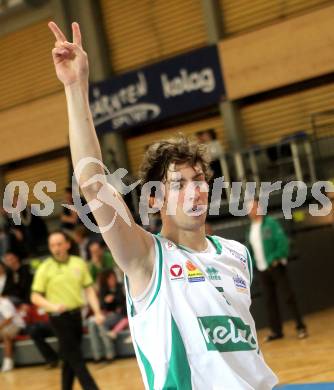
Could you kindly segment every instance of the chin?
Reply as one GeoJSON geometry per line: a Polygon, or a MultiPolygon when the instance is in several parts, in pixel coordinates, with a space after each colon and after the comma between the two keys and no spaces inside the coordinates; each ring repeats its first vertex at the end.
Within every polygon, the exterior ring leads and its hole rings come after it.
{"type": "Polygon", "coordinates": [[[182,224],[185,230],[187,230],[191,231],[200,229],[201,227],[205,225],[206,219],[206,214],[198,216],[188,216],[184,222],[184,224],[182,224]]]}

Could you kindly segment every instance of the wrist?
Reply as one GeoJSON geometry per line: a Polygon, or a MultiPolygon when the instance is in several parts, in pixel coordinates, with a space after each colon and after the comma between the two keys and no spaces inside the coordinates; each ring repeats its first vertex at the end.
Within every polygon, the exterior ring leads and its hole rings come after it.
{"type": "Polygon", "coordinates": [[[80,80],[64,86],[66,94],[81,93],[87,94],[89,88],[88,84],[88,80],[80,80]]]}
{"type": "Polygon", "coordinates": [[[50,303],[48,309],[50,311],[54,313],[58,311],[58,305],[50,303]]]}

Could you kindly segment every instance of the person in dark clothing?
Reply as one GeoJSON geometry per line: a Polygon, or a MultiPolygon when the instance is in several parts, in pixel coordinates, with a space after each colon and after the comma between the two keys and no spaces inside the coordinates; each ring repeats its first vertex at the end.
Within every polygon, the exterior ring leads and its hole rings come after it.
{"type": "Polygon", "coordinates": [[[106,312],[116,312],[125,315],[125,308],[126,306],[125,297],[122,284],[117,282],[117,277],[115,272],[111,269],[107,269],[102,271],[98,278],[99,290],[98,294],[100,302],[101,309],[106,312]]]}
{"type": "Polygon", "coordinates": [[[11,299],[15,294],[15,292],[16,292],[12,274],[10,270],[6,267],[4,263],[0,261],[0,296],[6,296],[11,299]]]}
{"type": "MultiPolygon", "coordinates": [[[[27,242],[25,241],[26,227],[22,223],[18,225],[15,224],[12,215],[8,214],[4,209],[1,209],[3,220],[3,233],[6,237],[5,242],[5,248],[4,252],[9,251],[14,252],[21,258],[25,258],[28,254],[27,242]]],[[[15,208],[15,203],[17,201],[15,197],[13,203],[15,208]]]]}
{"type": "Polygon", "coordinates": [[[29,334],[35,345],[45,360],[48,367],[53,368],[58,366],[59,359],[58,355],[52,347],[47,343],[45,339],[49,337],[54,337],[55,335],[54,331],[49,321],[40,321],[27,326],[26,332],[29,334]]]}
{"type": "Polygon", "coordinates": [[[17,253],[22,258],[23,258],[29,255],[38,255],[45,252],[47,248],[47,237],[48,233],[46,224],[40,216],[32,214],[31,210],[31,206],[27,205],[23,210],[19,207],[22,202],[18,195],[14,195],[11,206],[15,209],[22,210],[8,214],[3,208],[0,210],[4,220],[3,230],[7,238],[6,250],[17,253]]]}
{"type": "Polygon", "coordinates": [[[18,298],[18,303],[30,303],[30,291],[33,277],[30,271],[29,265],[23,265],[19,257],[15,253],[11,252],[7,252],[4,256],[4,262],[11,272],[12,272],[14,285],[14,296],[18,298]]]}
{"type": "Polygon", "coordinates": [[[25,214],[28,218],[22,220],[25,225],[25,238],[26,246],[30,256],[36,256],[47,253],[47,244],[48,230],[45,221],[39,216],[33,215],[29,207],[22,212],[23,217],[25,214]]]}
{"type": "Polygon", "coordinates": [[[115,355],[114,346],[111,339],[108,334],[108,331],[112,330],[126,315],[125,296],[123,292],[123,288],[121,284],[117,282],[117,278],[115,272],[111,269],[107,269],[100,272],[98,276],[98,291],[100,306],[105,315],[105,323],[99,327],[90,317],[88,324],[88,327],[94,360],[99,361],[104,355],[107,360],[111,360],[115,355]]]}
{"type": "MultiPolygon", "coordinates": [[[[62,213],[60,218],[61,220],[61,229],[67,232],[67,233],[71,233],[74,230],[78,223],[78,215],[76,211],[68,209],[67,207],[63,207],[62,213]]],[[[72,191],[71,187],[67,187],[65,190],[64,202],[69,205],[73,205],[72,191]]]]}

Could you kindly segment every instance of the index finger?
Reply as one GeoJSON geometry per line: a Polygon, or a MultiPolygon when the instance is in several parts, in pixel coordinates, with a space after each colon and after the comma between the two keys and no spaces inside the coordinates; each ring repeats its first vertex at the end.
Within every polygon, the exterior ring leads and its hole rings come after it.
{"type": "Polygon", "coordinates": [[[48,25],[50,29],[53,33],[58,41],[64,42],[67,41],[66,37],[57,25],[57,24],[53,22],[49,22],[48,25]]]}

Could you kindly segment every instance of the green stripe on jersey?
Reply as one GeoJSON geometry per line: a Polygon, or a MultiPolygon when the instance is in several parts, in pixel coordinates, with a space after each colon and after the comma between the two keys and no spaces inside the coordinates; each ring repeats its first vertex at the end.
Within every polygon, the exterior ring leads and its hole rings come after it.
{"type": "Polygon", "coordinates": [[[154,373],[152,367],[150,363],[144,354],[139,347],[137,343],[136,344],[139,354],[141,360],[145,370],[147,381],[149,388],[149,390],[154,390],[154,373]]]}
{"type": "Polygon", "coordinates": [[[253,265],[251,257],[247,248],[246,247],[247,257],[247,262],[250,278],[250,284],[252,283],[253,277],[253,265]]]}
{"type": "Polygon", "coordinates": [[[220,242],[215,237],[207,235],[206,237],[212,242],[215,247],[217,253],[219,256],[222,252],[222,246],[220,242]]]}
{"type": "Polygon", "coordinates": [[[156,298],[159,292],[161,286],[162,274],[163,258],[162,253],[162,249],[160,241],[155,237],[153,238],[156,240],[158,248],[158,254],[159,258],[158,265],[158,278],[156,290],[154,295],[148,307],[149,307],[152,305],[156,298]]]}
{"type": "Polygon", "coordinates": [[[172,338],[171,355],[169,363],[169,367],[166,380],[162,390],[192,390],[191,376],[191,372],[184,344],[180,333],[176,323],[172,316],[172,338]]]}

